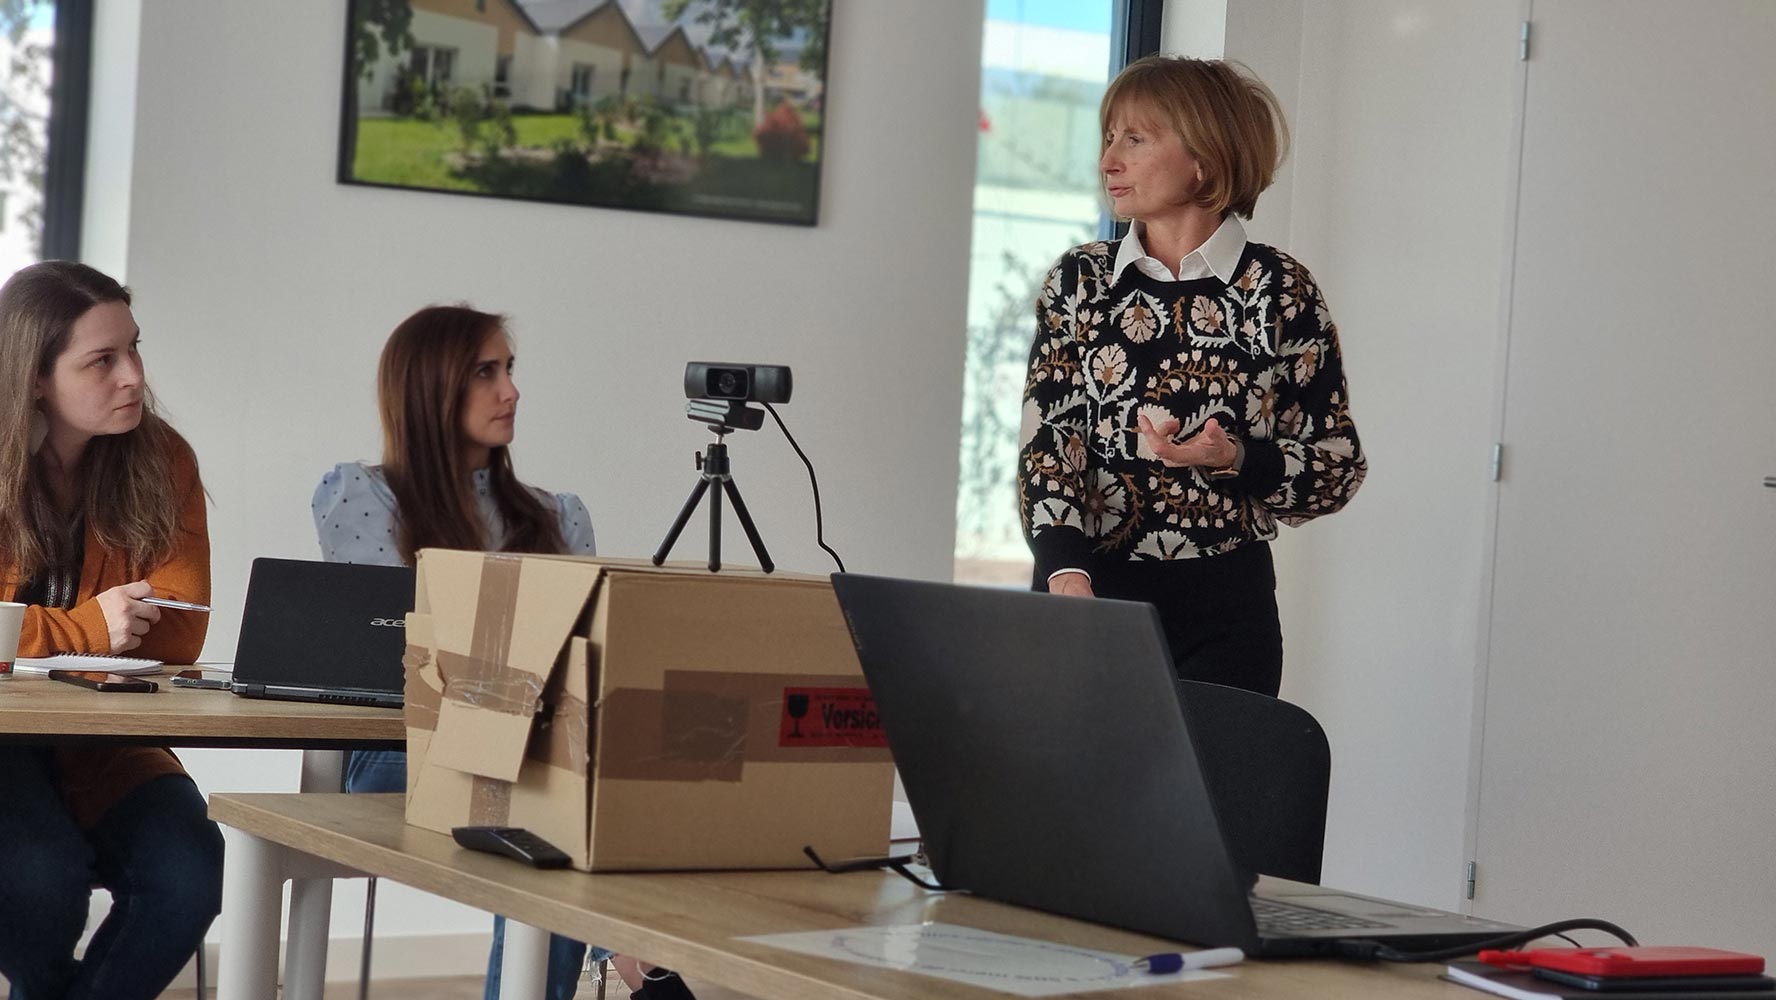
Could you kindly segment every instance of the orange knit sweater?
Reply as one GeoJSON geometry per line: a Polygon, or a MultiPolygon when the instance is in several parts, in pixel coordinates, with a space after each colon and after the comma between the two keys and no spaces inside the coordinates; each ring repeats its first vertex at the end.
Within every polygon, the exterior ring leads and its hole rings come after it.
{"type": "MultiPolygon", "coordinates": [[[[132,581],[125,553],[100,545],[89,522],[86,527],[84,557],[75,607],[67,610],[33,605],[26,611],[17,655],[31,657],[65,652],[102,654],[111,652],[107,626],[96,595],[132,581]]],[[[141,784],[160,775],[184,773],[171,750],[148,747],[74,747],[57,751],[63,794],[78,823],[89,828],[118,800],[141,784]]],[[[175,440],[170,488],[181,503],[173,556],[144,576],[158,596],[205,604],[210,602],[210,557],[205,500],[194,453],[181,437],[175,440]]],[[[164,609],[160,619],[143,638],[140,646],[125,653],[177,664],[191,663],[201,652],[208,623],[208,614],[164,609]]],[[[21,583],[15,569],[7,568],[0,580],[0,591],[11,601],[21,583]]]]}

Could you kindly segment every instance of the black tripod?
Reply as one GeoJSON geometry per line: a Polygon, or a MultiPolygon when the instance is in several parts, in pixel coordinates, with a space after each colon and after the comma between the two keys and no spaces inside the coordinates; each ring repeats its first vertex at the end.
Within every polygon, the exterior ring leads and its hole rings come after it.
{"type": "Polygon", "coordinates": [[[724,491],[730,500],[763,571],[770,574],[774,569],[774,565],[750,516],[731,475],[727,447],[722,439],[731,428],[718,427],[713,430],[718,439],[707,447],[706,452],[696,455],[696,465],[701,475],[652,560],[654,565],[661,565],[666,559],[692,514],[707,492],[710,501],[709,554],[708,566],[711,572],[718,572],[721,567],[722,496],[724,491]],[[712,482],[719,482],[721,488],[713,491],[709,489],[712,482]]]}

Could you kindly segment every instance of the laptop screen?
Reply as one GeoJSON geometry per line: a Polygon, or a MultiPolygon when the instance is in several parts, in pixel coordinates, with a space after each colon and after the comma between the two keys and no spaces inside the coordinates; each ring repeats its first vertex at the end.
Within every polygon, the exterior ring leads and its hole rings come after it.
{"type": "Polygon", "coordinates": [[[415,599],[415,574],[412,568],[261,558],[253,562],[237,648],[234,680],[243,683],[334,690],[401,691],[403,684],[404,620],[415,599]]]}

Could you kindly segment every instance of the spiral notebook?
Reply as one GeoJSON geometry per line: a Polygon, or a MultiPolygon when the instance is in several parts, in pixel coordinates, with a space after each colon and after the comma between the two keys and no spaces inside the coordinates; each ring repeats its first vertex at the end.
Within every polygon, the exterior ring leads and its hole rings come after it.
{"type": "Polygon", "coordinates": [[[14,671],[23,674],[46,674],[51,670],[72,670],[103,671],[124,675],[160,673],[164,661],[152,659],[112,655],[63,653],[47,657],[19,658],[14,661],[14,671]]]}

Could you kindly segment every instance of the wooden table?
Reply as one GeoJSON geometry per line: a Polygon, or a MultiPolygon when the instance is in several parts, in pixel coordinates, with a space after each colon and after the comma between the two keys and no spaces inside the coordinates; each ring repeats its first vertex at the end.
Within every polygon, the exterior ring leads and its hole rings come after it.
{"type": "MultiPolygon", "coordinates": [[[[406,741],[401,710],[240,698],[226,691],[172,687],[169,674],[183,668],[169,667],[168,674],[148,677],[161,685],[154,693],[99,692],[26,674],[0,681],[0,744],[56,745],[103,742],[176,747],[302,749],[300,789],[303,793],[337,792],[342,788],[345,749],[403,749],[406,741]]],[[[289,968],[283,996],[288,1000],[321,1000],[333,882],[321,872],[293,872],[289,917],[289,968]]]]}
{"type": "Polygon", "coordinates": [[[33,675],[22,675],[0,682],[0,742],[42,744],[117,742],[176,747],[190,747],[324,750],[404,748],[405,732],[400,710],[242,698],[225,691],[173,687],[169,674],[183,668],[171,667],[168,674],[145,676],[160,685],[160,690],[150,694],[95,691],[33,675]]]}
{"type": "MultiPolygon", "coordinates": [[[[777,1000],[987,1000],[1003,993],[926,976],[813,957],[736,939],[750,935],[939,921],[1013,935],[1138,956],[1178,947],[1162,940],[962,895],[932,894],[888,873],[748,872],[605,874],[534,870],[503,858],[462,850],[447,836],[404,824],[402,796],[219,794],[210,799],[210,815],[242,839],[230,842],[231,893],[223,900],[228,929],[254,939],[224,937],[219,1000],[245,1000],[273,996],[277,924],[275,879],[242,871],[299,856],[383,877],[508,917],[505,996],[541,998],[547,932],[559,933],[672,967],[690,978],[777,1000]],[[524,979],[512,977],[514,948],[532,951],[535,969],[520,966],[524,979]]],[[[1378,966],[1306,960],[1259,961],[1224,970],[1236,978],[1144,987],[1134,993],[1070,993],[1078,1000],[1183,1000],[1250,1000],[1279,997],[1363,1000],[1471,998],[1473,991],[1435,980],[1442,966],[1378,966]]]]}

